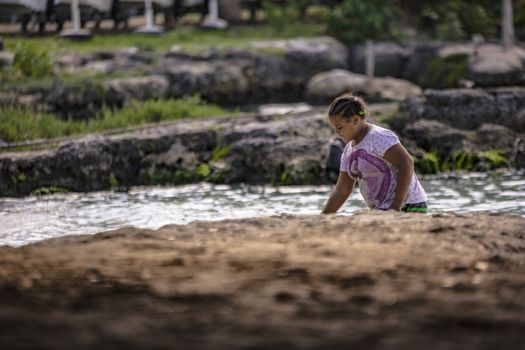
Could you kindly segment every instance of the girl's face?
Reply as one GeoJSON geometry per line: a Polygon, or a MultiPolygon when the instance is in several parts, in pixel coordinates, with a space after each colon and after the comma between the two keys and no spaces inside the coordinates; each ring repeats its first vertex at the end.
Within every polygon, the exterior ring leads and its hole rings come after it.
{"type": "Polygon", "coordinates": [[[355,139],[359,132],[361,125],[362,120],[359,116],[354,116],[350,119],[344,117],[338,116],[333,116],[329,117],[329,123],[333,126],[338,136],[342,138],[345,142],[349,142],[355,139]]]}

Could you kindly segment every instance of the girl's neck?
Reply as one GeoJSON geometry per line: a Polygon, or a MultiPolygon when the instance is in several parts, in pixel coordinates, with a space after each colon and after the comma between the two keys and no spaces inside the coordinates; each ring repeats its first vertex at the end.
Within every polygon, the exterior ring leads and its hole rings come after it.
{"type": "Polygon", "coordinates": [[[364,121],[363,122],[362,127],[354,140],[353,139],[353,144],[354,146],[360,143],[364,138],[372,127],[372,125],[364,121]]]}

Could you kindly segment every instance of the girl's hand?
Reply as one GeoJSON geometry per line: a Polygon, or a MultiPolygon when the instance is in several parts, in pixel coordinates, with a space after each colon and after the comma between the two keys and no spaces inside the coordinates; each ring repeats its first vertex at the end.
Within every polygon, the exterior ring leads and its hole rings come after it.
{"type": "Polygon", "coordinates": [[[402,202],[398,202],[394,201],[390,207],[389,210],[401,211],[402,209],[403,204],[402,202]]]}

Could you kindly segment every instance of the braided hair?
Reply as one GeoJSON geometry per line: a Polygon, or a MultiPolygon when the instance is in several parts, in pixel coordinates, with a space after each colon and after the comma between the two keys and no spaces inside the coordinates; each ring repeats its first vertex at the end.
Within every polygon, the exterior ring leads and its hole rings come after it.
{"type": "Polygon", "coordinates": [[[366,105],[365,101],[361,97],[355,96],[350,93],[346,93],[336,98],[331,104],[328,111],[328,117],[339,116],[347,119],[351,119],[355,115],[356,115],[362,118],[365,118],[367,114],[366,105]]]}

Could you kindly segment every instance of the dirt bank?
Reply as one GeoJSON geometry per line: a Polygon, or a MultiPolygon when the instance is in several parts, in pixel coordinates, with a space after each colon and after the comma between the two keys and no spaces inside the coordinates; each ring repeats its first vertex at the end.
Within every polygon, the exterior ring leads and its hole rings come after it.
{"type": "Polygon", "coordinates": [[[433,216],[366,212],[351,216],[319,217],[280,217],[217,222],[200,222],[182,226],[168,226],[155,231],[128,227],[95,235],[63,237],[20,248],[0,247],[0,348],[5,349],[348,349],[468,349],[525,348],[525,218],[515,215],[468,214],[463,215],[441,214],[433,216]]]}

